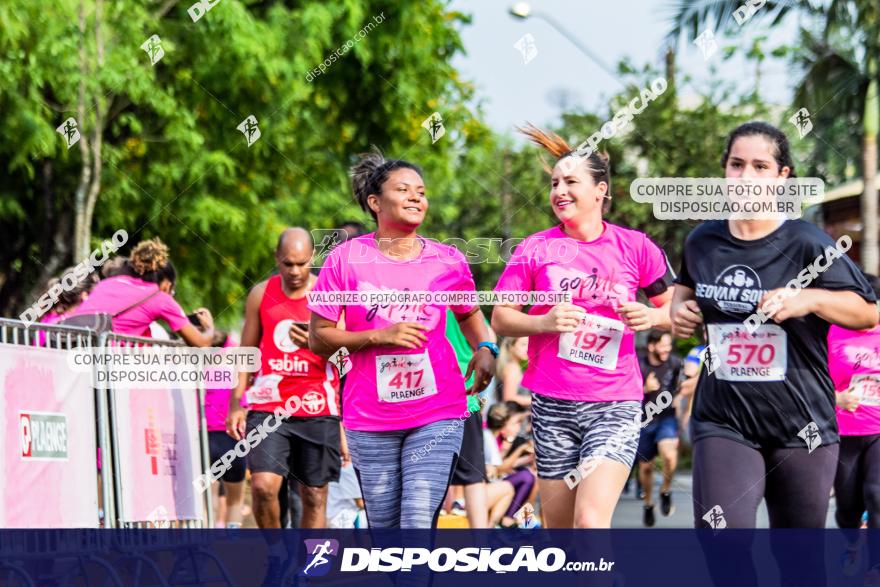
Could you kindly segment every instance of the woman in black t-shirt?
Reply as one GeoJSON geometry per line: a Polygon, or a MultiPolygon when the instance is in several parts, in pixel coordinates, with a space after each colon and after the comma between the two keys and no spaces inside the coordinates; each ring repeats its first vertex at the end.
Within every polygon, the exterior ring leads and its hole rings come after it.
{"type": "MultiPolygon", "coordinates": [[[[846,235],[836,242],[815,226],[801,220],[712,220],[697,227],[687,237],[671,310],[675,335],[689,338],[700,325],[705,325],[709,343],[709,368],[702,368],[690,424],[694,450],[694,515],[696,528],[754,528],[760,499],[766,499],[771,527],[824,527],[838,453],[834,389],[828,372],[826,339],[830,323],[857,330],[874,327],[878,320],[875,296],[855,264],[843,253],[852,243],[846,235]],[[776,294],[792,280],[802,288],[796,295],[781,298],[776,294]],[[759,309],[770,316],[761,321],[759,309]]],[[[786,135],[766,123],[748,123],[731,132],[722,161],[726,177],[759,180],[783,179],[795,176],[786,135]]]]}

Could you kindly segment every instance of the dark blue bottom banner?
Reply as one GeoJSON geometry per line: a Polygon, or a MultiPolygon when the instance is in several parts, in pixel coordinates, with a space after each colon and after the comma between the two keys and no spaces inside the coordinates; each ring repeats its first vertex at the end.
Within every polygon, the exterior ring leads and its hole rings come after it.
{"type": "Polygon", "coordinates": [[[99,586],[228,585],[232,586],[357,585],[517,586],[556,587],[564,585],[651,586],[715,586],[788,585],[800,587],[880,584],[880,530],[842,531],[828,530],[640,530],[580,531],[544,530],[444,531],[214,530],[0,530],[0,584],[18,587],[99,586]]]}

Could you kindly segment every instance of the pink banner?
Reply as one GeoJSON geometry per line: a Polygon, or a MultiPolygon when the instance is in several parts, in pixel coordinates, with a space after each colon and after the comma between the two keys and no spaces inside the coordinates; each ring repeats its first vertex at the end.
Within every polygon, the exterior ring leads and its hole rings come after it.
{"type": "Polygon", "coordinates": [[[0,343],[0,380],[3,392],[0,396],[0,412],[3,416],[3,431],[0,435],[0,528],[98,528],[98,496],[96,422],[91,373],[73,373],[66,362],[65,351],[0,343]]]}
{"type": "Polygon", "coordinates": [[[194,390],[165,389],[111,390],[116,406],[116,433],[120,467],[121,489],[119,519],[125,522],[151,521],[160,525],[166,520],[185,520],[202,519],[204,515],[204,495],[196,493],[192,480],[201,473],[201,458],[198,422],[198,392],[194,390]]]}

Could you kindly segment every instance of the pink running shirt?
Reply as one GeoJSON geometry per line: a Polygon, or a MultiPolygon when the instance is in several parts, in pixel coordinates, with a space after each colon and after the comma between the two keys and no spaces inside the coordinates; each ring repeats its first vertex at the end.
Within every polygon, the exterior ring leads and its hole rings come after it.
{"type": "MultiPolygon", "coordinates": [[[[380,329],[402,322],[418,322],[427,326],[427,344],[419,349],[388,346],[350,349],[352,365],[347,377],[343,393],[343,422],[346,428],[361,431],[385,431],[410,429],[445,419],[458,418],[467,408],[464,380],[453,349],[445,336],[446,305],[376,306],[309,303],[309,310],[336,323],[344,314],[345,328],[349,331],[380,329]]],[[[422,238],[423,250],[417,258],[405,261],[392,260],[379,251],[374,233],[345,241],[328,255],[312,292],[365,291],[474,291],[475,285],[465,258],[457,249],[422,238]]],[[[473,310],[473,305],[451,306],[454,312],[461,314],[473,310]]]]}
{"type": "MultiPolygon", "coordinates": [[[[650,298],[663,293],[672,284],[672,276],[664,254],[644,233],[603,222],[604,231],[595,241],[585,242],[568,237],[559,225],[529,236],[518,246],[501,275],[495,291],[571,292],[572,303],[585,309],[589,318],[576,332],[565,335],[546,333],[529,336],[528,363],[521,385],[535,393],[558,399],[591,402],[641,400],[644,396],[642,378],[634,345],[634,332],[623,325],[614,309],[619,303],[634,301],[640,287],[650,298]]],[[[529,315],[547,314],[553,305],[535,305],[528,310],[529,315]]]]}
{"type": "Polygon", "coordinates": [[[53,311],[50,311],[39,319],[39,323],[49,325],[56,324],[68,316],[68,314],[60,314],[53,311]]]}
{"type": "MultiPolygon", "coordinates": [[[[145,298],[158,289],[158,285],[128,276],[114,276],[98,282],[90,293],[88,298],[70,314],[71,316],[87,314],[106,313],[112,315],[145,298]]],[[[189,322],[180,305],[168,294],[161,291],[145,302],[113,319],[113,331],[116,333],[150,337],[149,323],[158,319],[164,320],[175,333],[189,322]]]]}
{"type": "MultiPolygon", "coordinates": [[[[49,325],[57,324],[62,320],[68,316],[68,314],[59,314],[53,311],[49,311],[39,319],[39,323],[49,325]]],[[[47,336],[46,331],[39,331],[37,346],[46,346],[47,336]]]]}
{"type": "Polygon", "coordinates": [[[862,402],[853,413],[836,407],[840,436],[859,436],[880,434],[880,365],[880,325],[868,331],[853,331],[832,324],[828,334],[828,350],[829,370],[836,392],[846,391],[852,383],[855,392],[863,396],[862,402]]]}
{"type": "MultiPolygon", "coordinates": [[[[226,431],[225,422],[228,412],[231,389],[215,389],[207,388],[205,391],[205,413],[207,428],[208,431],[226,431]]],[[[227,338],[222,348],[231,348],[240,346],[231,334],[227,338]]],[[[243,407],[247,407],[245,396],[243,394],[240,404],[243,407]]]]}

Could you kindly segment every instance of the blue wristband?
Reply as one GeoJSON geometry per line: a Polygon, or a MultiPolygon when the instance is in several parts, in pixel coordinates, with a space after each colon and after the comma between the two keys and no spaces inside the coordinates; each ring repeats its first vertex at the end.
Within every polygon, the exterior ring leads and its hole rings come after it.
{"type": "Polygon", "coordinates": [[[497,344],[488,341],[486,342],[482,342],[478,344],[477,350],[484,347],[489,349],[495,359],[498,357],[499,351],[497,344]]]}

